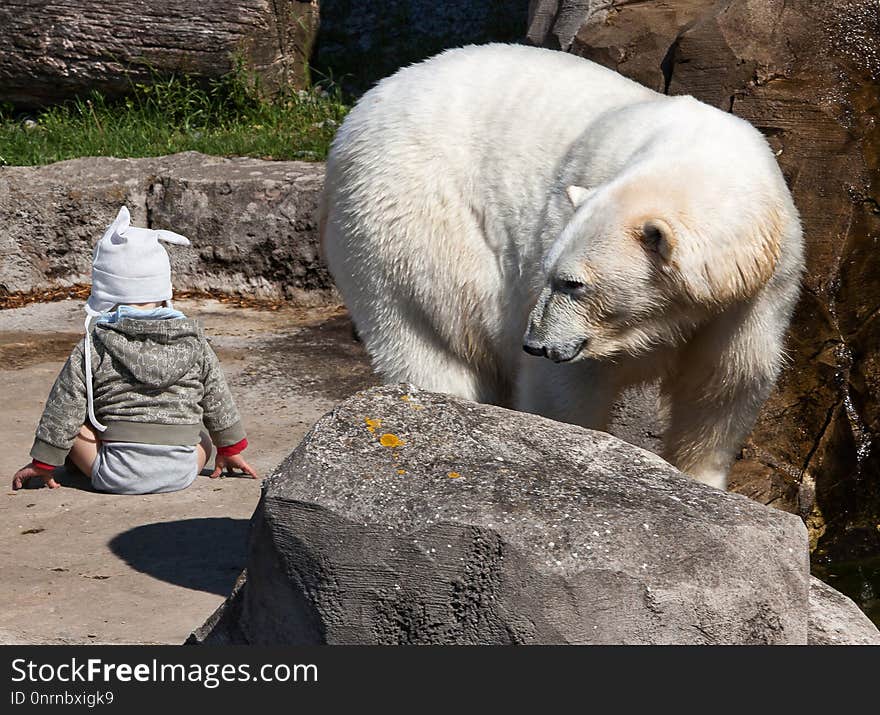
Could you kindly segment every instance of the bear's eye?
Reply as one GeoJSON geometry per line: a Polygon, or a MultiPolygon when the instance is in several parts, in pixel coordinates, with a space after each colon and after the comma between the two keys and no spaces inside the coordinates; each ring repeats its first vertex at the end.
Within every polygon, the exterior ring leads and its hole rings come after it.
{"type": "Polygon", "coordinates": [[[554,278],[552,286],[554,291],[569,295],[573,297],[577,297],[585,295],[588,291],[588,285],[582,282],[565,278],[554,278]]]}

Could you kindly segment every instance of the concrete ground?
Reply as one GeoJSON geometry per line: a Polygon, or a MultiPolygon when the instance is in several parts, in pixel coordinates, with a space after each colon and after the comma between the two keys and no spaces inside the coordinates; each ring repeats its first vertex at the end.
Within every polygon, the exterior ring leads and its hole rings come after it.
{"type": "MultiPolygon", "coordinates": [[[[245,562],[248,521],[259,499],[260,482],[248,479],[199,477],[191,488],[177,493],[146,496],[116,496],[94,492],[82,476],[64,476],[61,489],[10,490],[12,474],[27,462],[33,432],[52,383],[82,331],[82,304],[74,300],[0,311],[0,423],[6,448],[0,453],[0,625],[0,643],[180,643],[224,600],[245,562]]],[[[248,429],[250,447],[244,454],[260,474],[266,474],[292,450],[317,418],[354,391],[377,382],[371,372],[361,345],[352,339],[351,324],[340,308],[257,310],[234,307],[213,301],[176,301],[177,308],[202,319],[216,349],[248,429]]]]}

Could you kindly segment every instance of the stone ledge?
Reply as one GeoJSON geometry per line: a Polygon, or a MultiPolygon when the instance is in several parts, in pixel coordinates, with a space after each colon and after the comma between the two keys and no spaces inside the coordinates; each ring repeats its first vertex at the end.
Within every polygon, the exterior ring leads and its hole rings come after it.
{"type": "Polygon", "coordinates": [[[11,167],[0,170],[0,292],[26,292],[90,282],[92,248],[123,203],[128,205],[136,225],[172,229],[191,238],[192,248],[169,247],[176,288],[277,299],[312,305],[338,300],[329,274],[319,256],[316,213],[324,176],[324,164],[294,161],[276,162],[247,158],[226,159],[189,152],[164,157],[139,159],[81,158],[40,167],[11,167]]]}

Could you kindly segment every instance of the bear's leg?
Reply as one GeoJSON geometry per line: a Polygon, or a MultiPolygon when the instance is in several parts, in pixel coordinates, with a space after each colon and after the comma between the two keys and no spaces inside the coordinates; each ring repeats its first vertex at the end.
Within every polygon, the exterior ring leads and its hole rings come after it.
{"type": "Polygon", "coordinates": [[[517,378],[514,404],[516,409],[595,430],[607,431],[614,402],[621,387],[614,366],[586,360],[570,364],[557,364],[545,358],[524,355],[517,378]]]}
{"type": "Polygon", "coordinates": [[[678,357],[677,366],[662,380],[661,391],[668,403],[669,423],[665,437],[664,457],[683,472],[700,481],[722,489],[726,488],[728,470],[743,442],[753,427],[762,406],[772,390],[780,370],[784,333],[787,323],[778,317],[780,301],[771,294],[770,298],[742,308],[725,318],[718,318],[701,333],[694,336],[678,357]]]}
{"type": "Polygon", "coordinates": [[[499,404],[503,402],[502,388],[498,385],[501,375],[483,375],[476,365],[467,362],[453,353],[451,347],[446,345],[440,336],[433,334],[428,326],[413,324],[405,320],[386,320],[383,326],[370,325],[366,330],[355,324],[372,360],[374,370],[382,377],[384,383],[390,384],[402,382],[411,383],[423,389],[452,395],[479,402],[499,404]]]}
{"type": "Polygon", "coordinates": [[[714,381],[701,386],[690,379],[683,384],[663,386],[664,397],[669,401],[669,423],[665,435],[664,458],[683,472],[699,481],[721,489],[726,489],[728,472],[731,464],[752,427],[772,381],[768,379],[719,389],[714,381]]]}

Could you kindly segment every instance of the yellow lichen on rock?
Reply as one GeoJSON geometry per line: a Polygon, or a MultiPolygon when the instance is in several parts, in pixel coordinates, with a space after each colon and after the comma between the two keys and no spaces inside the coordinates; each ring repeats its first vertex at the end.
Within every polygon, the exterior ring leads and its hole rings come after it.
{"type": "Polygon", "coordinates": [[[364,420],[366,424],[366,429],[370,432],[374,434],[377,428],[381,427],[381,419],[372,419],[365,416],[364,420]]]}
{"type": "Polygon", "coordinates": [[[384,447],[390,448],[394,448],[404,446],[405,442],[399,439],[395,434],[390,433],[386,433],[381,435],[379,439],[379,443],[384,447]]]}
{"type": "Polygon", "coordinates": [[[452,479],[456,479],[461,477],[461,474],[453,471],[454,472],[449,472],[447,476],[452,479]]]}

